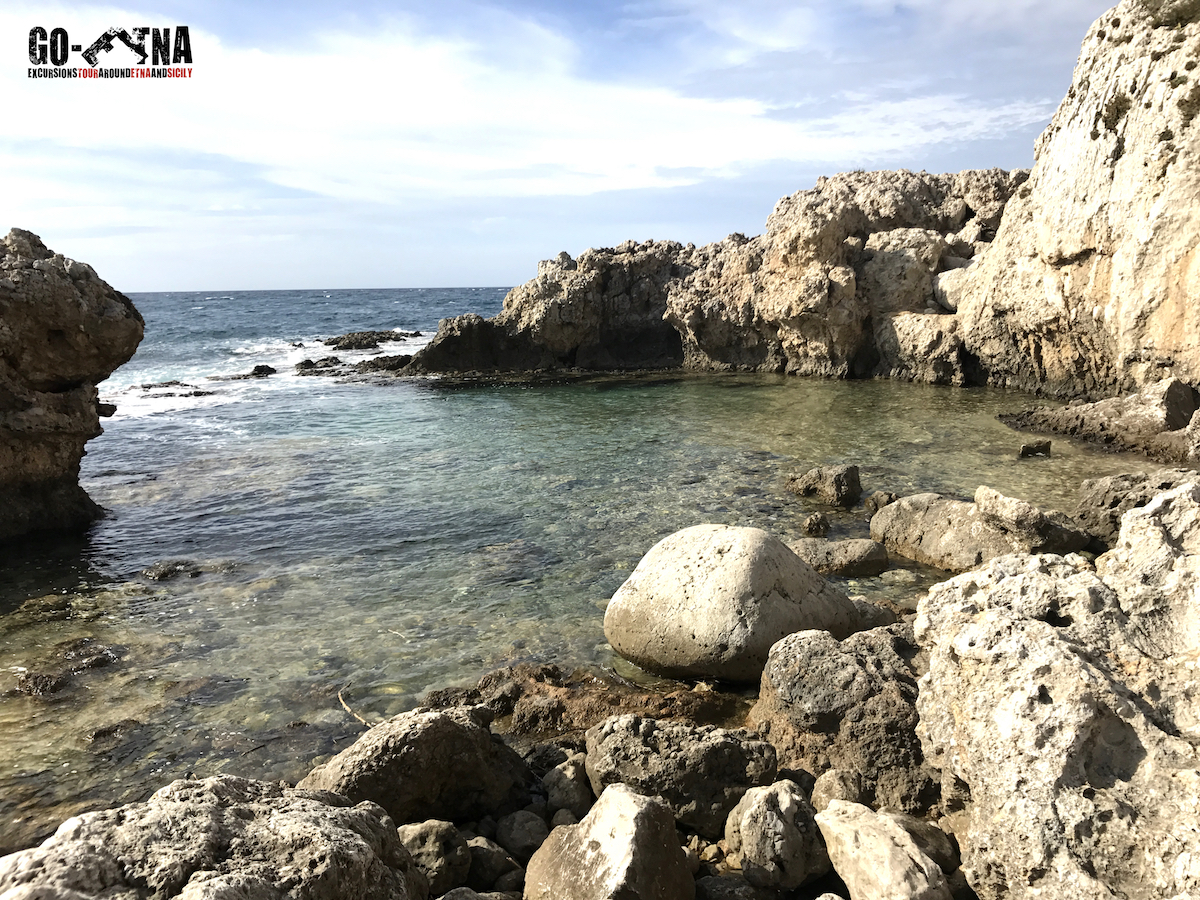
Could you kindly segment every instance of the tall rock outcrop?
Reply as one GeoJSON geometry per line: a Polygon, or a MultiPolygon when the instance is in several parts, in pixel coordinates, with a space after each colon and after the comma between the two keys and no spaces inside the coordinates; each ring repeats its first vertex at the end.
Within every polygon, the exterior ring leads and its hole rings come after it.
{"type": "Polygon", "coordinates": [[[1070,91],[1036,146],[1036,163],[1028,180],[1008,205],[994,243],[951,289],[967,349],[978,358],[993,383],[1063,395],[1115,393],[1172,375],[1200,385],[1200,136],[1200,4],[1192,0],[1126,0],[1097,19],[1085,38],[1070,91]]]}
{"type": "Polygon", "coordinates": [[[684,358],[679,335],[663,319],[666,308],[666,284],[689,269],[686,261],[692,251],[677,242],[626,242],[613,249],[587,250],[574,260],[563,251],[555,259],[540,262],[536,278],[508,292],[501,314],[489,320],[472,314],[442,320],[436,338],[414,358],[404,374],[556,370],[560,369],[611,370],[678,367],[684,358]]]}
{"type": "Polygon", "coordinates": [[[1026,173],[989,170],[938,176],[901,170],[893,172],[853,172],[819,179],[815,188],[779,200],[763,235],[747,240],[738,235],[697,250],[692,262],[697,271],[671,285],[668,318],[682,334],[689,369],[778,371],[806,375],[857,377],[878,374],[934,382],[965,383],[973,364],[964,352],[955,319],[935,303],[934,279],[937,274],[965,266],[995,233],[1007,200],[1024,180],[1026,173]]]}
{"type": "Polygon", "coordinates": [[[101,434],[97,385],[132,356],[142,338],[144,321],[129,299],[100,279],[89,265],[53,253],[33,233],[15,228],[3,239],[0,266],[0,491],[3,513],[0,517],[0,541],[37,531],[81,529],[101,513],[77,482],[85,442],[101,434]]]}

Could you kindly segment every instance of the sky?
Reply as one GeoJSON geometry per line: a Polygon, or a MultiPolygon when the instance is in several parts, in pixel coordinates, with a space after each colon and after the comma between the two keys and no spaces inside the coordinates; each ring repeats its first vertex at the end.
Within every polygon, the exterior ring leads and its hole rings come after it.
{"type": "MultiPolygon", "coordinates": [[[[1032,165],[1034,141],[1065,94],[1084,33],[1108,0],[638,0],[579,4],[553,0],[445,0],[429,2],[158,2],[147,5],[6,0],[0,11],[0,81],[8,116],[0,141],[0,226],[31,229],[56,252],[91,263],[103,278],[122,291],[388,287],[509,286],[533,277],[538,259],[652,237],[704,244],[734,232],[759,234],[777,198],[812,187],[817,177],[856,168],[943,171],[1032,165]],[[110,27],[175,27],[187,25],[193,60],[184,79],[36,79],[28,77],[30,28],[61,28],[84,49],[110,27]]],[[[135,66],[138,57],[120,44],[99,59],[102,68],[135,66]]],[[[64,68],[89,68],[79,52],[70,52],[64,68]]]]}

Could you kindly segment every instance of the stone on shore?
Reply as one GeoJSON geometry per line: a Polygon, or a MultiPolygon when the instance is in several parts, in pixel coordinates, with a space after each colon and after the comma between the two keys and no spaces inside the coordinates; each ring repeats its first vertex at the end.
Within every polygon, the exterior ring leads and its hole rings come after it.
{"type": "Polygon", "coordinates": [[[678,839],[672,814],[660,801],[639,794],[623,784],[614,784],[606,789],[590,812],[578,825],[557,828],[530,861],[525,882],[524,900],[628,900],[694,900],[695,885],[678,839]]]}
{"type": "Polygon", "coordinates": [[[429,820],[424,822],[398,827],[398,836],[415,863],[428,880],[431,897],[438,897],[450,890],[466,883],[471,861],[469,849],[466,841],[451,822],[439,820],[429,820]]]}
{"type": "Polygon", "coordinates": [[[920,605],[915,634],[931,660],[918,697],[923,744],[932,761],[942,769],[945,791],[963,797],[964,815],[957,825],[966,876],[982,900],[1046,897],[1187,897],[1200,895],[1200,813],[1196,798],[1200,790],[1200,703],[1196,689],[1195,663],[1200,645],[1200,487],[1193,481],[1125,514],[1116,547],[1092,565],[1079,556],[1008,556],[934,587],[920,605]]]}
{"type": "Polygon", "coordinates": [[[838,541],[805,538],[787,543],[789,548],[821,575],[849,577],[868,577],[880,574],[888,568],[889,560],[886,547],[877,541],[862,539],[853,539],[838,541]]]}
{"type": "Polygon", "coordinates": [[[525,805],[519,801],[531,776],[521,758],[490,732],[491,712],[484,707],[463,707],[441,711],[418,710],[402,714],[371,728],[346,750],[311,771],[299,784],[302,789],[335,791],[357,801],[368,800],[380,804],[399,825],[434,818],[463,821],[525,805]]]}
{"type": "Polygon", "coordinates": [[[926,855],[903,827],[891,818],[874,812],[866,806],[833,799],[825,811],[816,814],[816,821],[824,838],[833,867],[849,889],[851,900],[951,900],[951,893],[944,874],[938,865],[926,855]]]}
{"type": "Polygon", "coordinates": [[[301,790],[227,775],[196,781],[175,781],[144,802],[73,817],[38,847],[0,858],[0,897],[85,898],[185,897],[189,900],[218,900],[355,897],[365,900],[426,900],[429,884],[401,843],[394,824],[379,806],[365,802],[353,807],[346,798],[328,792],[301,790]]]}
{"type": "Polygon", "coordinates": [[[859,798],[875,807],[887,806],[913,813],[923,813],[938,803],[938,774],[926,763],[917,732],[917,680],[922,662],[909,625],[900,624],[860,632],[840,642],[824,632],[810,631],[793,634],[774,645],[762,676],[759,699],[748,720],[775,748],[781,769],[801,769],[817,777],[834,768],[854,775],[859,798]]]}
{"type": "Polygon", "coordinates": [[[760,529],[701,524],[673,534],[653,547],[614,595],[605,614],[605,634],[614,651],[643,668],[666,676],[752,681],[758,678],[772,644],[786,635],[802,629],[822,629],[844,638],[859,627],[858,612],[843,592],[827,582],[777,538],[760,529]]]}
{"type": "Polygon", "coordinates": [[[776,774],[776,750],[768,743],[743,733],[706,726],[699,727],[626,715],[615,717],[587,731],[587,772],[597,796],[612,784],[621,783],[642,794],[657,797],[666,804],[680,824],[714,841],[722,836],[727,816],[749,788],[772,784],[776,774]]]}
{"type": "Polygon", "coordinates": [[[143,320],[129,299],[99,278],[91,266],[49,251],[38,236],[14,227],[0,243],[0,495],[4,500],[4,515],[0,517],[0,543],[37,531],[81,531],[103,513],[78,484],[80,463],[86,442],[101,434],[100,415],[113,415],[113,407],[99,403],[96,385],[131,358],[143,336],[143,320]]]}
{"type": "Polygon", "coordinates": [[[586,755],[581,753],[576,753],[569,756],[567,760],[552,769],[541,779],[547,794],[548,809],[552,814],[562,810],[569,810],[577,820],[582,819],[593,805],[593,794],[586,770],[586,755]]]}
{"type": "Polygon", "coordinates": [[[749,789],[727,819],[724,833],[729,855],[736,858],[747,881],[752,885],[790,890],[826,873],[830,868],[829,858],[814,819],[816,812],[798,785],[788,779],[768,786],[749,789]]]}

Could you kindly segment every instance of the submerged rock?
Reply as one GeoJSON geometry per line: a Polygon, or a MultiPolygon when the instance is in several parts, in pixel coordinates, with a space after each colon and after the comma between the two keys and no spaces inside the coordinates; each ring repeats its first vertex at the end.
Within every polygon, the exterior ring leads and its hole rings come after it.
{"type": "Polygon", "coordinates": [[[699,727],[622,715],[588,730],[586,768],[594,791],[600,797],[608,786],[620,782],[643,794],[660,798],[681,824],[713,840],[721,837],[729,813],[749,788],[773,783],[776,772],[776,753],[772,745],[744,734],[711,727],[699,727]]]}
{"type": "Polygon", "coordinates": [[[353,806],[342,796],[229,776],[220,776],[199,781],[176,781],[155,793],[148,801],[72,817],[38,847],[0,858],[0,896],[13,897],[109,898],[142,896],[204,898],[212,900],[353,897],[365,900],[426,900],[429,885],[401,843],[394,825],[381,808],[369,802],[353,806]]]}
{"type": "Polygon", "coordinates": [[[90,266],[49,251],[37,235],[15,228],[0,242],[0,494],[4,499],[4,514],[0,519],[0,543],[33,532],[82,530],[102,513],[77,482],[85,443],[101,434],[100,413],[113,414],[110,408],[101,409],[96,386],[132,356],[143,336],[143,320],[129,299],[101,280],[90,266]]]}
{"type": "Polygon", "coordinates": [[[589,814],[577,825],[557,828],[530,862],[525,885],[524,900],[627,900],[693,900],[696,888],[676,833],[674,820],[669,810],[659,801],[639,794],[618,783],[606,789],[589,814]]]}
{"type": "Polygon", "coordinates": [[[957,826],[967,878],[983,900],[1042,897],[1182,897],[1200,894],[1200,814],[1197,810],[1200,720],[1193,664],[1200,649],[1200,487],[1191,482],[1125,514],[1117,546],[1092,566],[1079,556],[1008,556],[934,587],[920,605],[915,634],[931,660],[918,698],[923,746],[942,771],[946,794],[961,796],[966,818],[957,826]]]}
{"type": "Polygon", "coordinates": [[[520,757],[489,732],[491,714],[484,706],[440,711],[419,710],[402,714],[372,728],[347,749],[310,772],[297,786],[304,789],[334,791],[357,801],[369,800],[382,806],[399,825],[430,819],[464,820],[503,810],[506,805],[516,809],[531,776],[520,757]]]}
{"type": "Polygon", "coordinates": [[[810,496],[815,495],[830,506],[849,507],[856,505],[862,493],[858,467],[851,465],[815,467],[802,475],[789,477],[786,488],[801,496],[810,496]]]}
{"type": "Polygon", "coordinates": [[[819,628],[843,637],[860,627],[860,615],[845,594],[822,578],[775,537],[760,529],[701,524],[676,533],[655,544],[612,598],[605,615],[605,635],[616,652],[645,669],[674,677],[711,677],[747,682],[758,679],[772,643],[797,630],[819,628]]]}

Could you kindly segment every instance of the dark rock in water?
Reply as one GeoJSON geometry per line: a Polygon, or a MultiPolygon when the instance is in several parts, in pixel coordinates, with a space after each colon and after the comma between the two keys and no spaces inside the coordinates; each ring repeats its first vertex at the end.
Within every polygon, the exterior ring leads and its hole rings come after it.
{"type": "Polygon", "coordinates": [[[1019,452],[1019,458],[1050,457],[1052,442],[1048,440],[1022,445],[1019,452]]]}
{"type": "Polygon", "coordinates": [[[39,697],[47,697],[59,693],[67,688],[71,682],[70,674],[65,672],[47,673],[24,672],[17,675],[17,692],[39,697]]]}
{"type": "Polygon", "coordinates": [[[867,577],[877,575],[887,569],[889,560],[886,548],[876,541],[861,539],[834,541],[810,538],[804,538],[787,544],[790,549],[822,575],[849,577],[867,577]]]}
{"type": "Polygon", "coordinates": [[[824,632],[810,631],[791,634],[773,647],[761,681],[760,696],[748,720],[775,746],[781,766],[801,769],[818,776],[833,768],[858,774],[863,792],[873,807],[888,806],[914,813],[926,812],[936,804],[940,794],[938,773],[926,764],[917,732],[917,680],[924,665],[909,625],[898,624],[857,633],[840,642],[824,632]]]}
{"type": "Polygon", "coordinates": [[[410,354],[382,356],[360,362],[354,366],[354,371],[360,373],[389,372],[395,373],[405,368],[414,357],[410,354]]]}
{"type": "Polygon", "coordinates": [[[411,337],[421,337],[421,332],[405,332],[388,330],[386,331],[367,331],[353,332],[323,341],[325,345],[337,350],[364,350],[377,349],[380,343],[391,342],[401,342],[411,337]]]}
{"type": "Polygon", "coordinates": [[[400,715],[370,729],[354,744],[308,774],[298,786],[306,789],[336,791],[356,801],[368,800],[382,805],[399,825],[434,818],[460,821],[492,813],[510,811],[528,804],[527,784],[533,779],[520,757],[489,732],[491,713],[484,707],[459,708],[442,711],[419,710],[400,715]]]}
{"type": "Polygon", "coordinates": [[[823,539],[828,533],[830,529],[830,523],[828,517],[823,513],[814,513],[806,518],[802,526],[804,533],[811,538],[816,538],[823,539]]]}
{"type": "Polygon", "coordinates": [[[1156,495],[1197,479],[1197,471],[1185,469],[1162,469],[1151,473],[1128,473],[1084,481],[1081,486],[1079,503],[1075,516],[1085,530],[1107,545],[1114,544],[1119,533],[1122,516],[1129,510],[1147,505],[1156,495]]]}
{"type": "Polygon", "coordinates": [[[872,516],[881,509],[888,505],[897,501],[899,497],[895,492],[879,490],[872,493],[864,502],[864,506],[869,516],[872,516]]]}
{"type": "Polygon", "coordinates": [[[277,370],[268,365],[256,365],[250,373],[250,377],[266,377],[277,373],[277,370]]]}
{"type": "Polygon", "coordinates": [[[400,842],[394,825],[376,804],[351,805],[345,798],[328,792],[310,791],[225,775],[198,781],[175,781],[144,802],[77,816],[41,845],[0,859],[0,895],[27,897],[132,897],[259,898],[263,899],[352,897],[361,900],[425,900],[429,884],[400,842]]]}
{"type": "Polygon", "coordinates": [[[488,320],[473,314],[442,320],[435,339],[415,356],[406,373],[505,372],[576,369],[596,371],[677,368],[683,363],[682,341],[676,329],[662,320],[667,306],[666,288],[669,281],[684,272],[678,260],[684,246],[674,242],[628,242],[614,249],[587,250],[576,261],[565,253],[539,264],[537,278],[509,292],[500,315],[488,320]]]}
{"type": "Polygon", "coordinates": [[[49,251],[36,234],[14,228],[0,242],[0,394],[0,490],[4,513],[0,520],[0,543],[30,533],[49,531],[81,531],[103,513],[78,484],[79,466],[86,442],[102,433],[96,385],[132,356],[143,336],[143,320],[129,299],[101,280],[90,266],[49,251]]]}
{"type": "Polygon", "coordinates": [[[815,467],[802,475],[789,477],[786,488],[801,496],[817,496],[824,502],[832,506],[851,507],[857,503],[862,493],[858,467],[851,465],[815,467]]]}
{"type": "Polygon", "coordinates": [[[679,823],[714,841],[723,835],[726,818],[749,788],[771,784],[777,774],[775,747],[744,732],[660,721],[632,715],[614,717],[588,731],[586,769],[595,794],[602,799],[607,786],[622,783],[641,794],[658,797],[669,807],[679,823]]]}
{"type": "Polygon", "coordinates": [[[185,576],[191,578],[199,577],[201,573],[200,567],[191,561],[183,560],[159,562],[143,570],[138,574],[153,581],[163,581],[185,576]]]}
{"type": "Polygon", "coordinates": [[[345,364],[338,356],[328,356],[317,360],[305,359],[295,365],[295,371],[297,375],[331,375],[336,374],[345,369],[345,364]]]}
{"type": "Polygon", "coordinates": [[[1092,403],[1074,403],[1065,407],[1040,407],[997,417],[1005,424],[1020,430],[1069,435],[1104,445],[1114,450],[1140,452],[1168,462],[1184,462],[1200,458],[1200,433],[1188,427],[1200,404],[1200,396],[1191,386],[1176,378],[1170,378],[1146,387],[1136,394],[1102,400],[1092,403]]]}

